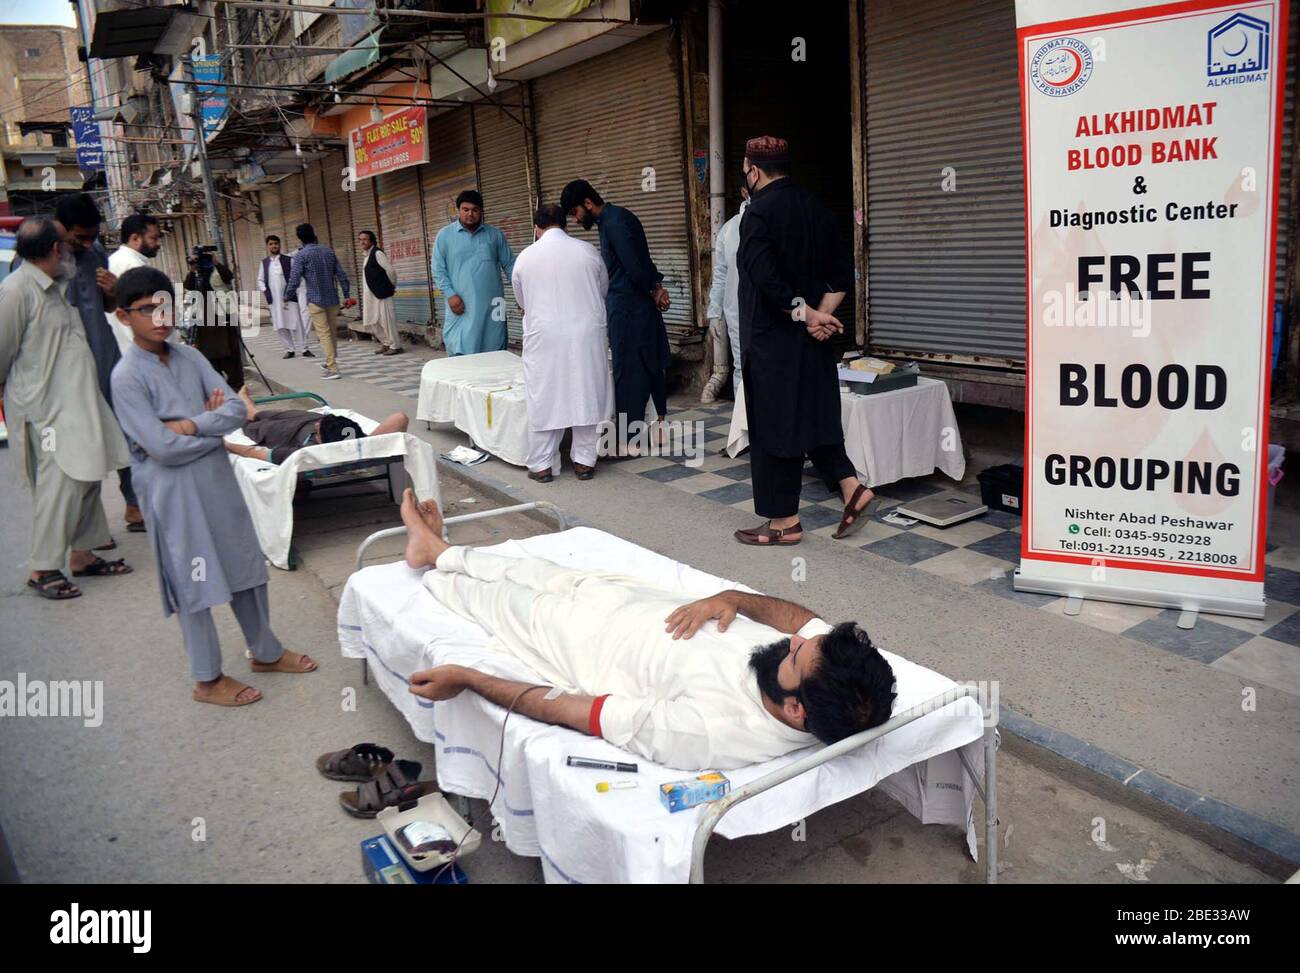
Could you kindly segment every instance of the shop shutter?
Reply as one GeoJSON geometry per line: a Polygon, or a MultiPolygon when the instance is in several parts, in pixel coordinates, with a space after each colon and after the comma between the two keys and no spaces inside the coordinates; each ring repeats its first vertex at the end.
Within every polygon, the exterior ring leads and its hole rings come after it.
{"type": "Polygon", "coordinates": [[[865,21],[868,292],[868,342],[872,350],[1023,365],[1025,342],[1024,180],[1014,5],[1006,0],[941,0],[921,5],[892,0],[867,0],[865,21]],[[954,172],[958,190],[943,192],[940,182],[947,166],[954,172]]]}
{"type": "Polygon", "coordinates": [[[319,241],[326,246],[334,248],[333,214],[326,203],[321,160],[311,163],[303,173],[303,177],[307,206],[307,221],[313,225],[319,241]]]}
{"type": "Polygon", "coordinates": [[[423,326],[431,320],[429,288],[424,226],[422,222],[416,168],[412,167],[376,177],[378,181],[380,220],[383,226],[385,249],[399,278],[393,302],[397,321],[423,326]]]}
{"type": "MultiPolygon", "coordinates": [[[[621,48],[541,78],[535,82],[537,147],[543,201],[558,201],[561,189],[571,179],[586,178],[606,200],[630,209],[643,223],[652,257],[672,298],[672,306],[664,316],[671,336],[681,336],[697,330],[693,317],[692,280],[684,166],[676,34],[666,29],[621,48]],[[651,173],[654,180],[654,191],[646,191],[651,173]]],[[[599,247],[596,227],[588,232],[570,224],[570,233],[599,247]]]]}
{"type": "Polygon", "coordinates": [[[288,176],[280,183],[282,204],[282,217],[285,231],[283,235],[282,246],[286,254],[295,252],[301,245],[296,235],[296,228],[300,223],[309,222],[308,218],[304,193],[304,182],[302,174],[296,173],[288,176]]]}
{"type": "MultiPolygon", "coordinates": [[[[470,120],[470,108],[454,110],[428,119],[428,136],[431,162],[418,168],[423,195],[423,216],[428,259],[432,259],[434,241],[439,231],[456,218],[455,198],[462,190],[478,188],[470,120]]],[[[441,321],[443,296],[434,283],[435,319],[441,321]]],[[[485,221],[495,223],[493,216],[487,211],[485,202],[485,221]]]]}
{"type": "MultiPolygon", "coordinates": [[[[360,300],[358,269],[356,265],[356,234],[350,206],[351,197],[357,194],[344,189],[344,170],[347,160],[342,152],[334,152],[322,159],[319,176],[324,181],[324,197],[329,217],[332,246],[341,265],[350,279],[352,287],[351,294],[360,300]]],[[[348,314],[359,314],[359,308],[348,314]]]]}
{"type": "Polygon", "coordinates": [[[285,252],[289,249],[282,217],[281,190],[278,184],[266,185],[262,190],[260,196],[262,211],[263,237],[270,235],[275,235],[281,238],[282,248],[285,252]]]}
{"type": "MultiPolygon", "coordinates": [[[[486,219],[503,231],[515,255],[533,242],[532,216],[535,190],[526,148],[527,132],[521,123],[525,117],[521,93],[516,89],[507,94],[502,106],[476,105],[473,110],[474,135],[476,143],[480,189],[485,201],[486,219]]],[[[508,332],[511,344],[518,347],[522,340],[522,318],[511,287],[505,287],[508,332]]]]}

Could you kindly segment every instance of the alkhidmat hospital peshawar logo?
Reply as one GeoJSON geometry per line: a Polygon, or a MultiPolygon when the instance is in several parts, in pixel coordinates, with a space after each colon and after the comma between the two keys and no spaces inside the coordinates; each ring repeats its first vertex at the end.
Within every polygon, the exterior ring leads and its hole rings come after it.
{"type": "Polygon", "coordinates": [[[1081,89],[1091,77],[1094,65],[1091,49],[1081,40],[1070,36],[1049,40],[1038,48],[1031,62],[1030,79],[1039,91],[1051,97],[1062,97],[1070,95],[1081,89]]]}

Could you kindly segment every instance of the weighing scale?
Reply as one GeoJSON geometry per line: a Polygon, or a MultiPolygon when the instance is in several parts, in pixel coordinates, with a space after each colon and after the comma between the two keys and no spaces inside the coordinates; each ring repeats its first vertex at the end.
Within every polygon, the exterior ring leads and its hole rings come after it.
{"type": "Polygon", "coordinates": [[[945,528],[987,513],[988,507],[978,499],[963,493],[946,493],[911,501],[894,508],[894,512],[941,528],[945,528]]]}

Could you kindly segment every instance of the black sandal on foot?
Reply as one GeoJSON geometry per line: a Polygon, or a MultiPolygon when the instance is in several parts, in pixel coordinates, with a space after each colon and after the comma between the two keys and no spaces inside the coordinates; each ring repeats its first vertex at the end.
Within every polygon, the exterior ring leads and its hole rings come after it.
{"type": "Polygon", "coordinates": [[[27,586],[35,590],[38,595],[49,600],[65,600],[79,597],[83,594],[78,587],[70,583],[60,570],[42,572],[37,579],[28,579],[27,586]]]}
{"type": "Polygon", "coordinates": [[[133,568],[125,564],[125,559],[118,559],[110,561],[97,557],[82,569],[71,571],[74,577],[126,575],[133,572],[133,568]]]}

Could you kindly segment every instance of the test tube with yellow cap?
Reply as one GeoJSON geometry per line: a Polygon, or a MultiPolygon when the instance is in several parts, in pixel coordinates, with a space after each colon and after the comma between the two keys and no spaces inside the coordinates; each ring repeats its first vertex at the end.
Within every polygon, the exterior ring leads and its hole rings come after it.
{"type": "Polygon", "coordinates": [[[596,791],[600,793],[606,793],[612,790],[627,790],[636,788],[639,784],[635,781],[621,781],[611,782],[604,781],[596,783],[595,787],[596,791]]]}

